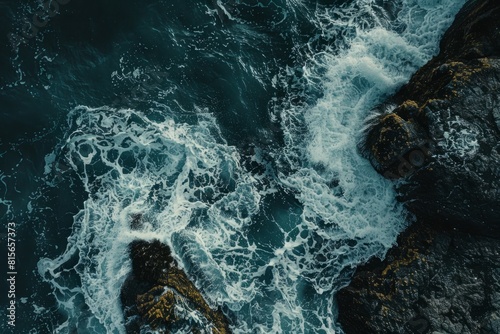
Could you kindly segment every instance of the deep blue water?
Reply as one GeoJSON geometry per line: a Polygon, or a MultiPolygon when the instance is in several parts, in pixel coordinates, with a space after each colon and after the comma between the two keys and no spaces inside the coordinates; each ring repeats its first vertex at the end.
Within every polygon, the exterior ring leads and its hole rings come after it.
{"type": "Polygon", "coordinates": [[[334,333],[340,330],[336,324],[335,292],[347,283],[354,267],[373,256],[383,256],[409,220],[396,198],[390,182],[381,178],[355,149],[370,109],[403,85],[413,73],[437,52],[439,39],[464,1],[447,0],[255,1],[220,0],[190,1],[103,1],[61,0],[58,10],[45,17],[44,1],[0,1],[0,217],[2,224],[2,278],[7,274],[6,227],[10,221],[16,223],[16,328],[7,325],[4,278],[1,292],[0,333],[124,333],[118,290],[131,269],[126,247],[133,239],[159,239],[171,246],[174,254],[212,306],[222,306],[233,320],[234,333],[334,333]],[[129,228],[132,215],[140,213],[147,222],[142,230],[134,231],[129,228]],[[36,28],[33,15],[40,11],[36,28]]]}

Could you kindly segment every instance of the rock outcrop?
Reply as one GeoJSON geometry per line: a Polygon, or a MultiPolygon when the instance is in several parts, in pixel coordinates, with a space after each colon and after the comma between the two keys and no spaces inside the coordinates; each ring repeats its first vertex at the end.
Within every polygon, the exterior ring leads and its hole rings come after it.
{"type": "Polygon", "coordinates": [[[384,261],[374,259],[358,269],[350,285],[339,292],[337,296],[340,310],[339,320],[346,334],[423,334],[428,333],[459,334],[500,334],[500,243],[498,239],[483,237],[478,238],[458,231],[444,231],[431,228],[425,223],[416,223],[400,236],[397,247],[390,250],[384,261]]]}
{"type": "Polygon", "coordinates": [[[132,261],[132,272],[122,287],[121,299],[125,317],[127,333],[139,333],[148,327],[160,333],[168,333],[182,330],[194,333],[226,334],[230,332],[227,320],[221,310],[211,308],[198,290],[172,257],[169,247],[156,240],[152,242],[142,241],[135,241],[130,244],[130,254],[132,261]]]}
{"type": "Polygon", "coordinates": [[[416,217],[418,221],[401,235],[396,246],[388,252],[385,260],[374,259],[358,268],[350,285],[338,292],[339,321],[346,334],[425,333],[468,333],[473,334],[500,333],[500,219],[500,2],[495,0],[471,0],[466,3],[441,41],[441,52],[413,76],[410,82],[379,109],[386,110],[392,105],[392,111],[377,118],[368,133],[362,149],[376,170],[388,178],[394,179],[399,198],[416,217]]]}
{"type": "Polygon", "coordinates": [[[493,0],[475,0],[467,3],[457,16],[454,23],[445,34],[440,45],[441,52],[413,76],[410,82],[381,108],[382,111],[392,104],[396,106],[391,113],[381,115],[369,131],[363,150],[376,169],[387,177],[404,181],[396,183],[400,198],[418,218],[475,233],[500,236],[500,33],[500,2],[493,0]]]}

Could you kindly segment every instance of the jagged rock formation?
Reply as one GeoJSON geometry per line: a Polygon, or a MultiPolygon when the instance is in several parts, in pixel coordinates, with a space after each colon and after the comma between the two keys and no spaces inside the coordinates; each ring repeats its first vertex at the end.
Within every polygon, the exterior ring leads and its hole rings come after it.
{"type": "Polygon", "coordinates": [[[379,109],[387,110],[388,106],[396,106],[391,113],[381,115],[372,126],[362,149],[377,170],[388,178],[397,179],[395,183],[400,199],[417,218],[417,222],[401,235],[396,246],[390,250],[384,261],[374,259],[357,269],[351,284],[338,293],[339,321],[346,334],[425,333],[441,334],[470,333],[500,333],[500,158],[500,2],[495,0],[469,0],[441,41],[441,52],[413,76],[409,83],[379,109]]]}
{"type": "Polygon", "coordinates": [[[228,323],[222,312],[211,308],[195,286],[178,266],[172,257],[169,247],[156,240],[152,242],[142,241],[133,241],[129,247],[132,261],[132,273],[122,287],[121,296],[126,322],[127,333],[139,333],[146,328],[152,329],[159,333],[170,333],[180,329],[189,330],[193,333],[230,334],[228,323]]]}
{"type": "Polygon", "coordinates": [[[458,231],[441,231],[434,229],[422,222],[414,225],[401,235],[397,247],[390,250],[384,261],[375,259],[358,269],[350,285],[339,292],[337,298],[340,307],[339,320],[346,334],[423,334],[428,333],[459,334],[489,334],[500,333],[500,244],[497,239],[484,237],[478,238],[458,231]]]}
{"type": "Polygon", "coordinates": [[[376,169],[387,177],[405,179],[396,185],[401,199],[417,217],[472,232],[500,236],[500,31],[500,2],[491,0],[474,0],[467,3],[457,16],[454,23],[441,40],[441,53],[418,71],[407,85],[383,106],[396,105],[392,113],[380,116],[376,123],[369,132],[363,149],[376,169]]]}

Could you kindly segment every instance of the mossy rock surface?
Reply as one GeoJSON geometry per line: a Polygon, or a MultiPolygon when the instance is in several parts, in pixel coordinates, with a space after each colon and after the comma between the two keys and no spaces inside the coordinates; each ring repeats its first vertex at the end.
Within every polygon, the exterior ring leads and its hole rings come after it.
{"type": "Polygon", "coordinates": [[[186,274],[178,265],[171,255],[169,247],[157,240],[152,241],[134,241],[129,246],[132,263],[132,272],[122,287],[121,297],[126,323],[127,333],[139,333],[149,328],[160,333],[171,333],[180,329],[189,330],[194,333],[219,334],[231,333],[227,319],[220,309],[214,309],[208,304],[200,292],[186,274]]]}

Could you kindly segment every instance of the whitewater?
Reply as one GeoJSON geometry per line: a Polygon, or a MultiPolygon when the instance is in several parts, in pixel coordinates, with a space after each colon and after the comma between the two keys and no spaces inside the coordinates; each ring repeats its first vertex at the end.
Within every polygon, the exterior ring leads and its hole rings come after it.
{"type": "MultiPolygon", "coordinates": [[[[264,85],[279,87],[286,93],[269,101],[267,114],[276,132],[280,133],[282,144],[256,145],[245,151],[227,139],[213,105],[199,103],[182,115],[152,97],[151,106],[79,105],[68,111],[61,141],[45,159],[45,183],[52,184],[66,170],[72,170],[83,185],[86,196],[82,209],[73,217],[72,233],[59,257],[42,257],[37,264],[38,275],[50,285],[65,320],[54,325],[53,333],[67,333],[74,329],[83,333],[125,333],[125,326],[120,300],[120,288],[132,269],[127,246],[134,240],[158,240],[170,246],[174,257],[213,307],[221,306],[232,321],[231,329],[236,333],[342,333],[336,321],[336,292],[347,283],[356,266],[375,256],[382,258],[411,219],[396,198],[391,182],[378,175],[357,149],[369,111],[406,83],[414,72],[438,52],[439,40],[465,1],[445,0],[357,1],[318,5],[312,9],[300,0],[286,0],[281,17],[269,19],[276,25],[290,17],[305,16],[318,33],[296,47],[303,60],[300,66],[265,72],[240,59],[241,68],[264,85]],[[135,215],[142,215],[144,223],[140,229],[131,229],[130,222],[135,215]]],[[[234,9],[239,2],[217,0],[205,13],[215,22],[223,21],[241,31],[242,43],[252,43],[254,36],[245,20],[234,9]]],[[[155,71],[144,66],[128,66],[125,60],[111,77],[118,85],[155,71]]],[[[154,87],[161,99],[169,99],[176,86],[154,87]]],[[[275,6],[274,1],[255,2],[247,7],[275,6]]],[[[180,44],[184,43],[179,34],[166,31],[180,44]]],[[[211,57],[227,57],[219,52],[212,52],[211,57]]],[[[203,46],[193,44],[191,48],[203,50],[203,46]]],[[[167,67],[160,75],[170,75],[167,67]]],[[[261,137],[270,136],[262,128],[261,137]]],[[[185,33],[187,39],[196,32],[185,33]]]]}

